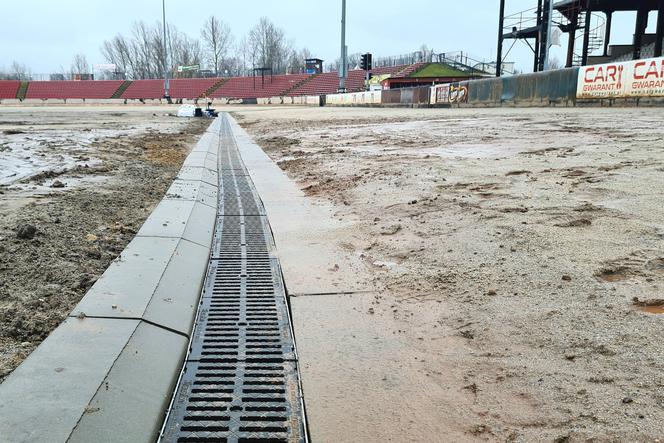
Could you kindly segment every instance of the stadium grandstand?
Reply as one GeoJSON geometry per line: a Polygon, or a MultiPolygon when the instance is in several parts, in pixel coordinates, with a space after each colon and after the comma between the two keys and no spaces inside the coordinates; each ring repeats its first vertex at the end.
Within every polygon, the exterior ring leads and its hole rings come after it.
{"type": "Polygon", "coordinates": [[[261,77],[263,76],[249,77],[233,77],[222,83],[210,96],[214,98],[253,98],[279,96],[284,96],[289,94],[291,90],[312,77],[307,74],[287,74],[261,77]]]}
{"type": "Polygon", "coordinates": [[[26,98],[31,99],[104,99],[112,97],[116,90],[122,85],[123,81],[111,80],[103,80],[101,81],[34,81],[28,83],[26,98]]]}
{"type": "Polygon", "coordinates": [[[17,95],[20,84],[20,81],[16,80],[0,80],[0,99],[10,99],[17,98],[17,95]]]}
{"type": "MultiPolygon", "coordinates": [[[[251,99],[281,96],[299,96],[331,94],[337,92],[339,84],[338,72],[334,71],[317,74],[290,74],[221,78],[191,78],[170,80],[170,96],[174,99],[197,99],[205,97],[220,99],[251,99]]],[[[11,80],[0,81],[0,99],[64,99],[104,99],[149,100],[164,98],[164,79],[152,79],[150,80],[60,80],[23,82],[11,80]]],[[[410,64],[380,67],[370,70],[372,76],[387,76],[395,78],[407,78],[435,63],[418,62],[410,64]]],[[[365,91],[367,71],[356,69],[349,71],[346,85],[349,92],[365,91]]]]}

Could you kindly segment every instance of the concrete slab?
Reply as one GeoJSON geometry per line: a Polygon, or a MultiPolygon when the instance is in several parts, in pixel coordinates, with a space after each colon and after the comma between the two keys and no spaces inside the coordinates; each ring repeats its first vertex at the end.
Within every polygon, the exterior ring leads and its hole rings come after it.
{"type": "Polygon", "coordinates": [[[139,321],[129,320],[68,318],[0,385],[0,442],[62,442],[66,441],[93,397],[99,389],[113,364],[138,326],[139,321]]]}
{"type": "Polygon", "coordinates": [[[219,136],[217,133],[207,130],[201,137],[198,142],[194,147],[191,152],[195,152],[214,153],[218,152],[219,144],[219,136]]]}
{"type": "Polygon", "coordinates": [[[216,217],[216,208],[194,201],[164,199],[156,208],[138,232],[137,237],[182,238],[203,246],[211,245],[216,217]]]}
{"type": "Polygon", "coordinates": [[[213,170],[217,170],[218,166],[217,161],[217,157],[216,153],[202,152],[193,152],[184,160],[183,166],[206,167],[213,170]]]}
{"type": "Polygon", "coordinates": [[[195,201],[202,203],[214,208],[217,208],[217,198],[218,186],[202,182],[179,180],[175,180],[168,190],[164,199],[166,200],[195,201]]]}
{"type": "Polygon", "coordinates": [[[213,186],[218,186],[218,174],[216,170],[209,169],[204,167],[195,167],[183,166],[176,177],[177,181],[178,180],[201,181],[213,186]]]}
{"type": "Polygon", "coordinates": [[[177,247],[169,264],[162,276],[156,289],[143,314],[143,319],[189,336],[192,330],[198,303],[202,292],[205,275],[211,251],[206,247],[185,241],[181,241],[177,247]]]}
{"type": "Polygon", "coordinates": [[[111,441],[116,442],[151,442],[156,441],[166,411],[171,398],[188,345],[188,339],[145,323],[141,323],[115,362],[110,372],[90,402],[87,411],[81,418],[68,441],[73,442],[111,441]]]}
{"type": "Polygon", "coordinates": [[[358,276],[363,275],[356,271],[364,266],[359,257],[347,252],[337,245],[339,238],[344,238],[344,233],[353,229],[352,224],[340,222],[333,218],[332,208],[307,198],[296,184],[276,165],[235,121],[229,117],[230,124],[244,162],[265,206],[278,250],[286,284],[290,294],[329,293],[371,290],[372,284],[358,276]]]}
{"type": "Polygon", "coordinates": [[[190,333],[197,301],[200,295],[209,254],[208,248],[188,241],[172,238],[136,237],[123,253],[121,259],[114,262],[73,310],[71,316],[85,315],[91,317],[125,318],[144,319],[187,335],[190,333]]]}
{"type": "Polygon", "coordinates": [[[88,316],[101,317],[141,318],[181,240],[170,238],[136,237],[127,247],[118,259],[114,261],[73,310],[71,316],[77,316],[83,314],[88,316]]]}

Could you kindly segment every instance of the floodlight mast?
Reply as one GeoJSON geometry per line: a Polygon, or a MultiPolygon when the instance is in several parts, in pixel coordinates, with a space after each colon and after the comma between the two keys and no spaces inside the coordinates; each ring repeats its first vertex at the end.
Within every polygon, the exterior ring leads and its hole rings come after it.
{"type": "Polygon", "coordinates": [[[550,0],[548,4],[547,18],[546,27],[546,40],[543,65],[544,70],[549,70],[550,64],[550,51],[552,39],[551,37],[552,31],[552,23],[554,8],[553,9],[554,4],[553,0],[550,0]]]}
{"type": "Polygon", "coordinates": [[[341,60],[339,70],[339,92],[346,92],[347,63],[347,49],[345,39],[346,41],[346,0],[342,0],[342,9],[341,32],[341,60]]]}
{"type": "Polygon", "coordinates": [[[165,0],[162,0],[163,29],[163,41],[164,63],[164,96],[170,103],[170,92],[168,61],[167,31],[166,24],[165,4],[165,0]]]}

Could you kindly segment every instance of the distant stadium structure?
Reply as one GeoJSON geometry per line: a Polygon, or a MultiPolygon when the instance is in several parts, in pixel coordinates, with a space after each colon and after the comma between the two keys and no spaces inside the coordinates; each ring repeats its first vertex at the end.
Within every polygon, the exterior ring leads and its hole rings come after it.
{"type": "MultiPolygon", "coordinates": [[[[503,58],[503,47],[506,40],[526,42],[533,51],[533,72],[547,70],[548,50],[554,38],[556,28],[568,37],[565,67],[593,65],[615,61],[627,61],[661,56],[664,36],[664,0],[534,0],[535,6],[527,10],[505,15],[506,0],[500,0],[497,60],[499,67],[503,58]],[[613,16],[617,12],[634,12],[636,17],[632,42],[619,45],[610,45],[613,16]],[[656,30],[654,34],[646,34],[649,15],[652,11],[657,11],[656,30]]],[[[498,68],[497,75],[502,74],[498,68]]]]}
{"type": "MultiPolygon", "coordinates": [[[[177,100],[207,98],[235,100],[275,97],[322,95],[336,93],[338,86],[338,75],[337,71],[321,72],[322,60],[315,59],[318,68],[311,73],[270,75],[258,74],[254,76],[202,78],[177,78],[170,80],[170,97],[177,100]]],[[[39,81],[0,80],[0,99],[42,99],[102,99],[153,100],[164,98],[164,81],[160,79],[142,80],[63,80],[39,81]]],[[[490,74],[483,70],[486,66],[468,62],[468,58],[447,58],[435,57],[437,62],[422,62],[376,67],[370,71],[370,78],[378,78],[381,89],[390,89],[422,85],[429,85],[485,77],[490,74]]],[[[347,85],[348,93],[368,90],[367,71],[359,69],[348,70],[347,85]]]]}

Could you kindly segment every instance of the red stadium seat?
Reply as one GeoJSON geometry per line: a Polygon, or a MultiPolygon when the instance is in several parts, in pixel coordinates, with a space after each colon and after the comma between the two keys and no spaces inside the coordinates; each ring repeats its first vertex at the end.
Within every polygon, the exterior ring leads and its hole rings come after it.
{"type": "MultiPolygon", "coordinates": [[[[319,95],[336,93],[339,86],[338,72],[327,72],[314,77],[289,93],[288,95],[296,96],[307,95],[319,95]]],[[[346,91],[353,92],[361,91],[365,89],[365,84],[366,72],[362,70],[349,70],[346,82],[346,91]]],[[[415,65],[403,65],[387,67],[375,68],[371,71],[373,75],[383,75],[388,74],[393,75],[406,76],[413,72],[420,67],[415,65]]]]}
{"type": "MultiPolygon", "coordinates": [[[[220,80],[219,78],[209,78],[205,79],[174,79],[170,80],[170,89],[169,93],[172,98],[179,99],[195,99],[203,96],[205,92],[220,80]]],[[[156,79],[154,80],[134,80],[121,96],[124,99],[158,99],[164,96],[164,79],[156,79]]]]}
{"type": "Polygon", "coordinates": [[[0,80],[0,99],[12,99],[16,98],[17,92],[20,85],[20,81],[10,80],[0,80]]]}
{"type": "Polygon", "coordinates": [[[116,81],[30,81],[28,87],[26,97],[28,99],[109,99],[122,84],[122,80],[116,81]]]}
{"type": "MultiPolygon", "coordinates": [[[[266,98],[287,95],[291,96],[331,94],[337,92],[339,81],[337,72],[329,72],[317,75],[301,74],[291,74],[260,77],[235,77],[227,79],[210,95],[214,98],[266,98]]],[[[123,83],[122,79],[115,81],[39,81],[29,82],[26,98],[37,99],[111,99],[123,83]]],[[[171,79],[170,84],[170,97],[177,99],[196,99],[204,96],[206,92],[223,79],[217,78],[205,79],[171,79]]],[[[164,79],[132,81],[120,98],[127,99],[161,99],[164,95],[164,79]]],[[[425,64],[419,62],[418,64],[376,68],[371,71],[375,75],[388,74],[401,77],[408,76],[425,64]]],[[[351,70],[348,74],[346,85],[348,92],[362,91],[365,86],[365,70],[351,70]]],[[[20,81],[0,81],[0,98],[15,98],[20,85],[20,81]]]]}
{"type": "Polygon", "coordinates": [[[308,74],[287,74],[285,75],[278,75],[262,77],[237,77],[231,78],[213,93],[211,97],[218,98],[265,98],[284,95],[288,91],[311,76],[308,74]]]}

